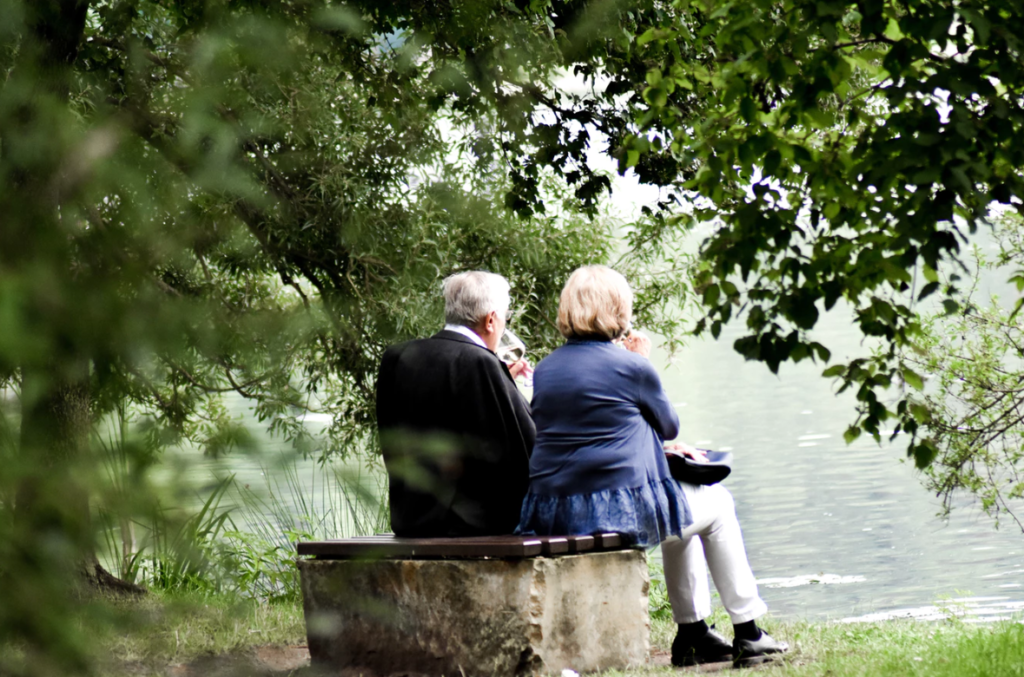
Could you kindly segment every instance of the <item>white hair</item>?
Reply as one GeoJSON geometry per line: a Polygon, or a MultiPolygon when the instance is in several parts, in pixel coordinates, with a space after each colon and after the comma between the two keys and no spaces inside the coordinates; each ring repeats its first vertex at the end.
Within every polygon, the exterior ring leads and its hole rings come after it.
{"type": "Polygon", "coordinates": [[[475,327],[492,311],[502,314],[510,308],[510,285],[503,276],[484,271],[468,271],[451,275],[444,280],[442,288],[445,302],[445,320],[447,324],[475,327]]]}

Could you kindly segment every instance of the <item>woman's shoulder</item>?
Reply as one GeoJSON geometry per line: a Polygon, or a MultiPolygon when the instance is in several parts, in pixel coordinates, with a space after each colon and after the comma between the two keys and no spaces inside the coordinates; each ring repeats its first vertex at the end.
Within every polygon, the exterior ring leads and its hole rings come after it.
{"type": "Polygon", "coordinates": [[[649,360],[607,341],[571,341],[557,348],[536,365],[537,373],[550,377],[573,376],[592,371],[601,373],[604,381],[622,379],[633,382],[649,380],[656,371],[649,360]]]}
{"type": "Polygon", "coordinates": [[[654,371],[653,366],[649,359],[630,351],[619,345],[607,342],[588,342],[577,345],[586,346],[585,351],[600,359],[604,364],[614,365],[624,368],[631,373],[654,371]]]}
{"type": "Polygon", "coordinates": [[[546,364],[548,368],[558,365],[569,365],[578,364],[581,360],[600,359],[605,360],[618,358],[617,353],[627,351],[622,351],[608,341],[592,341],[570,340],[554,350],[537,364],[537,369],[546,364]]]}

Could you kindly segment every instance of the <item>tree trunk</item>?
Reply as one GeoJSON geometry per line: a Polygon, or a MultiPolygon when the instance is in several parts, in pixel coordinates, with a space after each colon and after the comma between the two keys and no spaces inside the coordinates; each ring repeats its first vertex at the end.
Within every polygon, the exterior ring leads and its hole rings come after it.
{"type": "MultiPolygon", "coordinates": [[[[96,558],[89,506],[89,487],[78,472],[86,462],[91,424],[89,357],[78,336],[62,335],[49,337],[58,354],[47,355],[46,362],[28,361],[22,363],[22,414],[19,465],[21,476],[14,511],[16,533],[24,562],[29,563],[43,557],[66,557],[67,562],[45,562],[78,571],[93,586],[125,592],[144,592],[141,588],[118,580],[103,569],[96,558]]],[[[30,266],[44,266],[65,258],[66,271],[74,271],[73,252],[61,227],[61,200],[53,189],[67,151],[56,146],[27,149],[16,144],[22,139],[39,138],[40,126],[57,119],[47,113],[52,107],[67,104],[74,65],[84,34],[90,0],[32,0],[24,3],[26,32],[19,48],[18,60],[7,82],[18,107],[13,123],[0,130],[0,146],[8,157],[4,158],[17,189],[17,201],[0,207],[8,219],[0,240],[17,240],[18,247],[0,247],[18,253],[18,258],[6,261],[0,250],[0,264],[7,264],[16,272],[30,266]]],[[[74,312],[69,307],[57,312],[74,312]]]]}
{"type": "Polygon", "coordinates": [[[83,483],[81,469],[90,460],[88,446],[91,427],[90,390],[88,363],[81,361],[69,368],[36,369],[31,367],[23,367],[21,440],[20,445],[23,467],[30,469],[20,485],[16,501],[15,520],[25,543],[59,543],[78,556],[68,564],[89,587],[103,591],[136,594],[145,593],[143,588],[117,578],[102,568],[95,554],[88,484],[83,483]]]}

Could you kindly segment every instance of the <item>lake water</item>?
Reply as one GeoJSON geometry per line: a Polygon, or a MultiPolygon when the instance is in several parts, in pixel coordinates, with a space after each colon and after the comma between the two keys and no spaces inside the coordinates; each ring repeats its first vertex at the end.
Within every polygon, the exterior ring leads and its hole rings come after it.
{"type": "MultiPolygon", "coordinates": [[[[865,436],[847,447],[841,434],[855,417],[853,394],[834,395],[832,382],[819,377],[823,367],[809,362],[783,365],[777,377],[760,364],[745,362],[730,346],[740,331],[726,329],[718,341],[696,341],[671,361],[656,349],[653,359],[682,421],[682,439],[700,446],[734,452],[734,473],[725,481],[735,498],[751,564],[772,614],[776,617],[857,621],[891,617],[940,618],[949,613],[963,614],[969,621],[1002,618],[1024,611],[1024,535],[1011,523],[994,530],[992,520],[966,500],[947,520],[936,517],[941,503],[923,489],[912,463],[903,461],[904,450],[899,441],[879,446],[865,436]]],[[[825,314],[815,336],[831,348],[836,359],[863,354],[859,333],[843,315],[825,314]]],[[[229,467],[243,481],[259,487],[263,480],[261,467],[255,460],[236,458],[229,467]]],[[[298,464],[301,481],[323,480],[311,461],[298,464]]],[[[202,477],[206,465],[192,466],[193,477],[202,477]]]]}
{"type": "MultiPolygon", "coordinates": [[[[853,394],[835,395],[833,383],[820,377],[822,364],[783,364],[777,377],[762,364],[745,362],[731,347],[742,328],[726,328],[718,341],[695,341],[671,361],[656,349],[652,357],[682,420],[682,439],[699,446],[734,452],[734,471],[725,482],[734,495],[752,567],[773,615],[783,618],[866,620],[888,617],[934,618],[956,611],[975,621],[1021,614],[1024,606],[1024,535],[1011,520],[997,531],[992,520],[965,498],[948,519],[937,518],[941,502],[925,491],[911,462],[905,462],[902,440],[878,445],[866,435],[847,447],[841,434],[855,418],[853,394]]],[[[814,336],[831,350],[836,361],[868,353],[848,315],[840,311],[823,314],[814,336]]],[[[258,460],[234,456],[227,467],[243,482],[259,487],[265,481],[258,460]]],[[[299,476],[313,496],[324,479],[311,462],[299,463],[299,476]]],[[[200,479],[209,475],[215,464],[211,460],[197,464],[190,453],[189,475],[200,479]]],[[[1016,298],[1001,279],[985,276],[985,290],[1016,298]]],[[[284,446],[265,439],[269,452],[284,446]]],[[[986,237],[978,237],[983,247],[994,247],[986,237]]],[[[325,424],[314,416],[310,426],[325,424]]]]}
{"type": "MultiPolygon", "coordinates": [[[[923,489],[912,462],[903,463],[904,447],[899,440],[879,446],[865,436],[847,447],[841,434],[855,418],[853,394],[833,395],[833,384],[818,376],[824,367],[810,363],[782,366],[777,377],[759,363],[747,363],[730,348],[740,329],[724,330],[720,341],[695,342],[662,372],[665,386],[680,415],[684,439],[703,447],[734,451],[734,472],[725,482],[735,497],[750,561],[772,613],[778,617],[820,619],[871,619],[888,616],[939,617],[951,608],[973,619],[1001,617],[1024,610],[1024,535],[1011,521],[995,531],[991,520],[966,500],[946,520],[936,517],[941,502],[923,489]]],[[[840,314],[825,315],[815,335],[840,359],[864,353],[856,329],[840,314]]]]}

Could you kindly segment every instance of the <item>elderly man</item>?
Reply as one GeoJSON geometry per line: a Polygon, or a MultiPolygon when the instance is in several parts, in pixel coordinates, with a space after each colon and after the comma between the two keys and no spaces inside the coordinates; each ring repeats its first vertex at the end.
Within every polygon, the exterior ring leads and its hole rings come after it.
{"type": "Polygon", "coordinates": [[[526,366],[521,362],[508,367],[494,354],[510,315],[509,283],[501,276],[476,270],[453,275],[443,282],[446,327],[431,338],[414,340],[388,348],[383,357],[377,381],[377,421],[390,484],[389,494],[392,530],[398,536],[427,537],[510,534],[517,525],[529,478],[529,458],[536,434],[527,401],[518,391],[513,380],[526,366]]]}

